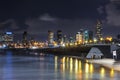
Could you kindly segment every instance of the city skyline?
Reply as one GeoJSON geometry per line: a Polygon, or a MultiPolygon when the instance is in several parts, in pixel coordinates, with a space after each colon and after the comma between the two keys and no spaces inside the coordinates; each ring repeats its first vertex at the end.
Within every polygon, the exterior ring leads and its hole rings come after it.
{"type": "Polygon", "coordinates": [[[95,32],[95,28],[96,26],[97,20],[100,20],[102,22],[103,32],[102,32],[104,36],[111,36],[116,37],[117,33],[118,35],[119,33],[120,22],[119,24],[120,16],[119,14],[120,10],[120,5],[119,7],[120,1],[118,0],[91,0],[93,1],[87,0],[75,0],[63,1],[65,0],[57,1],[53,0],[49,1],[49,0],[40,1],[36,0],[37,1],[29,0],[23,0],[19,1],[11,0],[3,0],[5,1],[1,1],[0,6],[1,11],[0,16],[0,32],[11,31],[17,34],[17,35],[21,35],[24,31],[27,31],[30,35],[35,36],[37,37],[34,37],[39,39],[37,40],[43,39],[43,40],[47,39],[47,31],[50,30],[54,32],[55,32],[58,30],[62,30],[64,34],[74,36],[78,31],[79,33],[80,29],[87,29],[95,32]]]}

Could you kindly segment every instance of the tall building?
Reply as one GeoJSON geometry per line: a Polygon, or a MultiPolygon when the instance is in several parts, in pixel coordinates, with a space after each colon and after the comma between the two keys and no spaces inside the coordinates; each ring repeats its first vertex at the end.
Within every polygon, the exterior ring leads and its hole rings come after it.
{"type": "Polygon", "coordinates": [[[49,46],[51,44],[53,44],[54,38],[54,33],[53,32],[49,30],[48,33],[48,42],[49,46]]]}
{"type": "Polygon", "coordinates": [[[27,45],[27,35],[28,37],[27,31],[24,31],[23,34],[23,40],[22,41],[24,45],[27,45]]]}
{"type": "Polygon", "coordinates": [[[82,32],[77,32],[76,35],[76,40],[77,44],[82,44],[83,42],[83,36],[82,32]]]}
{"type": "Polygon", "coordinates": [[[72,37],[69,38],[69,43],[74,43],[74,38],[72,37]]]}
{"type": "Polygon", "coordinates": [[[66,43],[67,43],[68,39],[67,41],[67,36],[65,34],[63,37],[63,42],[66,43]]]}
{"type": "Polygon", "coordinates": [[[59,30],[57,32],[57,40],[58,44],[60,44],[64,41],[63,40],[62,37],[63,39],[62,33],[62,32],[63,31],[59,30]]]}
{"type": "Polygon", "coordinates": [[[96,26],[96,36],[98,40],[99,42],[102,37],[102,25],[100,21],[98,19],[96,26]]]}
{"type": "Polygon", "coordinates": [[[93,31],[85,30],[84,33],[84,42],[87,43],[93,40],[93,31]]]}

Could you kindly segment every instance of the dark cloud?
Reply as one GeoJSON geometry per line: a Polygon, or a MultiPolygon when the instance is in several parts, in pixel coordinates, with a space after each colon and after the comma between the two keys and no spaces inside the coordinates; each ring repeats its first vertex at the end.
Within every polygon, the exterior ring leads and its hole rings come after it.
{"type": "MultiPolygon", "coordinates": [[[[62,30],[64,34],[69,34],[76,35],[74,34],[82,28],[85,29],[89,29],[93,31],[95,30],[96,23],[97,19],[100,19],[102,21],[103,31],[104,35],[107,35],[107,33],[110,33],[113,28],[112,27],[120,26],[120,22],[119,24],[120,18],[120,9],[119,5],[120,1],[118,0],[58,0],[60,1],[54,0],[42,0],[44,1],[38,0],[22,0],[18,1],[14,0],[5,0],[0,3],[0,11],[1,9],[0,18],[0,27],[1,31],[6,30],[13,31],[18,34],[20,34],[24,32],[24,31],[28,31],[29,34],[34,35],[43,36],[47,36],[47,31],[50,30],[54,31],[56,34],[56,32],[58,29],[62,30]],[[108,28],[109,26],[109,30],[107,30],[108,28]]],[[[116,34],[115,30],[112,34],[116,34]]]]}
{"type": "Polygon", "coordinates": [[[41,21],[49,21],[53,22],[56,21],[56,18],[51,17],[50,15],[46,13],[46,14],[41,15],[39,18],[41,21]]]}
{"type": "Polygon", "coordinates": [[[116,35],[120,33],[119,31],[120,25],[120,21],[119,23],[120,19],[120,0],[110,0],[110,2],[104,5],[99,6],[98,11],[101,16],[104,16],[104,18],[102,18],[103,33],[105,37],[106,36],[109,35],[110,37],[110,35],[114,37],[116,37],[116,35]]]}
{"type": "Polygon", "coordinates": [[[104,12],[104,8],[105,7],[101,6],[97,8],[98,12],[101,14],[105,13],[104,12]]]}
{"type": "Polygon", "coordinates": [[[61,30],[66,34],[74,34],[82,28],[87,29],[91,29],[91,28],[93,29],[95,22],[93,20],[87,19],[82,20],[84,19],[64,19],[50,16],[49,14],[46,15],[45,13],[44,15],[37,18],[26,20],[26,25],[30,26],[29,27],[27,30],[32,34],[32,33],[35,34],[46,34],[48,30],[51,30],[55,32],[60,29],[61,30]]]}
{"type": "Polygon", "coordinates": [[[106,15],[107,13],[106,19],[108,24],[115,26],[120,26],[120,21],[119,23],[120,19],[120,10],[118,8],[117,10],[117,5],[116,5],[112,3],[108,3],[110,4],[106,5],[106,15]]]}
{"type": "Polygon", "coordinates": [[[1,24],[0,28],[2,29],[0,30],[16,30],[20,27],[17,26],[17,24],[14,19],[9,19],[5,21],[0,23],[1,24]]]}

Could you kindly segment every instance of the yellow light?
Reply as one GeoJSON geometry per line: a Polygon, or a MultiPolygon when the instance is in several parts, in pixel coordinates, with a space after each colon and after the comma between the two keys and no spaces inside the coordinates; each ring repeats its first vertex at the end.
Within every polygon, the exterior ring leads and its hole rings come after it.
{"type": "Polygon", "coordinates": [[[98,42],[97,41],[96,37],[94,40],[94,43],[98,42]]]}
{"type": "Polygon", "coordinates": [[[85,79],[88,80],[89,76],[89,64],[87,63],[85,63],[85,74],[86,72],[85,76],[86,74],[85,79]]]}
{"type": "Polygon", "coordinates": [[[89,64],[87,63],[85,63],[85,73],[88,73],[89,71],[89,64]]]}
{"type": "Polygon", "coordinates": [[[55,56],[55,71],[57,71],[57,70],[58,58],[59,57],[55,56]]]}
{"type": "Polygon", "coordinates": [[[77,74],[78,70],[78,60],[76,58],[75,63],[75,71],[77,74]]]}
{"type": "Polygon", "coordinates": [[[100,72],[102,79],[105,75],[105,69],[103,68],[101,68],[100,72]]]}
{"type": "Polygon", "coordinates": [[[79,69],[81,69],[81,61],[79,61],[79,69]]]}
{"type": "Polygon", "coordinates": [[[100,38],[100,41],[103,41],[103,38],[100,38]]]}
{"type": "Polygon", "coordinates": [[[75,42],[75,45],[77,45],[77,42],[75,42]]]}
{"type": "Polygon", "coordinates": [[[66,63],[68,64],[66,66],[68,70],[69,66],[69,57],[67,57],[66,63]]]}
{"type": "Polygon", "coordinates": [[[55,41],[53,42],[54,46],[57,46],[57,43],[55,41]]]}
{"type": "Polygon", "coordinates": [[[67,43],[64,45],[68,46],[70,44],[67,43]]]}
{"type": "Polygon", "coordinates": [[[70,73],[74,72],[73,71],[73,60],[74,59],[70,58],[70,73]]]}
{"type": "Polygon", "coordinates": [[[112,37],[106,37],[106,40],[111,41],[112,41],[112,37]]]}
{"type": "Polygon", "coordinates": [[[65,58],[64,56],[62,60],[63,66],[63,71],[65,71],[65,58]]]}
{"type": "Polygon", "coordinates": [[[86,43],[88,43],[87,39],[85,42],[86,43]]]}
{"type": "Polygon", "coordinates": [[[74,45],[72,44],[74,43],[70,43],[70,46],[74,45]]]}
{"type": "Polygon", "coordinates": [[[85,61],[88,63],[88,60],[85,61]]]}
{"type": "Polygon", "coordinates": [[[88,42],[92,43],[94,41],[91,40],[88,42]]]}
{"type": "Polygon", "coordinates": [[[90,64],[90,74],[91,72],[92,74],[94,69],[93,64],[90,64]]]}
{"type": "Polygon", "coordinates": [[[114,77],[114,70],[112,68],[110,72],[110,77],[114,77]]]}

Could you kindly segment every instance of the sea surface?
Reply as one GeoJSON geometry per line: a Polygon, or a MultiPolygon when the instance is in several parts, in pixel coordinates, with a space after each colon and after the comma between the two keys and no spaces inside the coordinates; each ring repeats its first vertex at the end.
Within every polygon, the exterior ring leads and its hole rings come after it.
{"type": "Polygon", "coordinates": [[[68,56],[62,56],[48,55],[44,55],[44,53],[33,53],[36,55],[40,55],[38,56],[22,56],[12,55],[12,52],[7,50],[6,55],[0,55],[0,80],[120,80],[120,72],[116,71],[112,70],[114,69],[109,69],[97,64],[87,63],[87,61],[83,61],[79,59],[74,57],[75,58],[68,56]]]}

